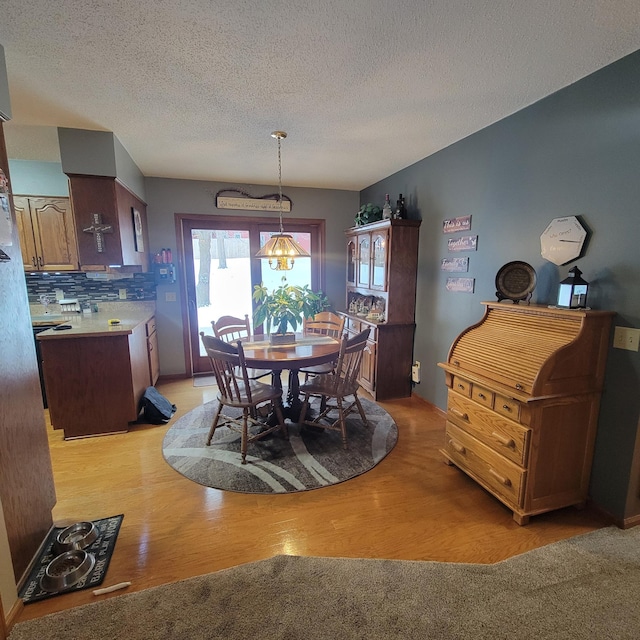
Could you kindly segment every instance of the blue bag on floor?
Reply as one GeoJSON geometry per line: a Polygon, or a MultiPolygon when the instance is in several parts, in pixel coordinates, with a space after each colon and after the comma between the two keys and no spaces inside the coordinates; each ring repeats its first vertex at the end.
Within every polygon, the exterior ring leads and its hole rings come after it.
{"type": "Polygon", "coordinates": [[[151,386],[146,389],[142,399],[142,409],[144,421],[153,424],[166,424],[171,418],[177,409],[176,405],[172,404],[169,400],[159,393],[155,387],[151,386]]]}

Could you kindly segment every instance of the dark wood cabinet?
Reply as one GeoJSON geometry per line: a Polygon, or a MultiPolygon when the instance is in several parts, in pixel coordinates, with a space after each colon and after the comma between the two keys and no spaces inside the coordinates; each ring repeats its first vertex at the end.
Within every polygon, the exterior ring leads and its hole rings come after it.
{"type": "MultiPolygon", "coordinates": [[[[8,585],[13,578],[16,585],[20,582],[37,554],[53,523],[52,510],[56,502],[54,482],[32,333],[19,245],[18,227],[15,223],[12,235],[12,244],[1,247],[11,260],[2,263],[2,273],[0,279],[0,324],[2,328],[2,366],[0,372],[0,504],[3,514],[0,529],[5,529],[10,560],[3,547],[0,557],[4,584],[8,585]]],[[[3,125],[0,120],[0,169],[9,178],[9,167],[4,139],[3,125]]],[[[14,603],[5,601],[5,613],[11,617],[14,603]]]]}
{"type": "Polygon", "coordinates": [[[149,262],[148,235],[146,213],[146,204],[136,196],[115,178],[107,177],[76,175],[69,175],[69,180],[77,237],[80,269],[87,271],[99,271],[106,270],[110,267],[127,267],[132,271],[149,271],[149,262]],[[137,229],[133,218],[137,219],[137,229]]]}
{"type": "Polygon", "coordinates": [[[415,325],[415,305],[419,233],[420,221],[406,220],[385,220],[347,230],[346,257],[347,310],[344,314],[346,331],[352,336],[365,328],[370,327],[370,336],[361,367],[360,385],[380,400],[411,396],[411,371],[415,325]]]}
{"type": "Polygon", "coordinates": [[[446,371],[446,383],[449,389],[444,456],[511,509],[515,521],[525,525],[532,515],[572,505],[583,505],[586,500],[613,312],[557,309],[534,305],[486,303],[485,313],[480,322],[466,329],[452,344],[446,363],[438,363],[446,371]]]}
{"type": "Polygon", "coordinates": [[[25,196],[20,195],[13,198],[24,269],[28,271],[67,271],[79,269],[74,218],[69,197],[25,196]]]}
{"type": "Polygon", "coordinates": [[[142,396],[150,381],[149,354],[145,323],[141,323],[130,331],[111,335],[86,335],[41,340],[44,374],[51,422],[54,429],[63,429],[65,439],[124,432],[128,431],[130,422],[137,420],[142,396]]]}

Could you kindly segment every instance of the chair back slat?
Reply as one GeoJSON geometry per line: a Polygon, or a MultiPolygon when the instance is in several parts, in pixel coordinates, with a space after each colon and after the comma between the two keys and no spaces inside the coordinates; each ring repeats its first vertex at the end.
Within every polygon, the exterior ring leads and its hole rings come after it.
{"type": "Polygon", "coordinates": [[[238,340],[246,340],[251,337],[251,328],[248,315],[245,314],[244,319],[232,316],[226,315],[211,323],[215,337],[226,342],[232,342],[238,340]]]}
{"type": "Polygon", "coordinates": [[[303,332],[306,334],[313,334],[326,335],[340,340],[344,329],[345,317],[329,311],[323,311],[310,318],[304,318],[303,323],[303,332]]]}
{"type": "Polygon", "coordinates": [[[357,385],[357,381],[359,377],[362,359],[364,351],[367,345],[367,341],[370,331],[369,327],[350,339],[344,336],[342,340],[338,361],[336,368],[337,375],[341,381],[343,385],[348,386],[357,385]]]}

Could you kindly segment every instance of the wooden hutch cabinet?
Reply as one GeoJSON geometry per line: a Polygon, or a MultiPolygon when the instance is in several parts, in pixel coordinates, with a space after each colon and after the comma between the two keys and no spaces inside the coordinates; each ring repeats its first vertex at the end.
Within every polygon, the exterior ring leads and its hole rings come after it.
{"type": "Polygon", "coordinates": [[[75,227],[70,197],[14,196],[14,205],[24,267],[28,271],[63,271],[78,270],[79,266],[75,227]]]}
{"type": "Polygon", "coordinates": [[[514,520],[521,525],[527,524],[530,516],[572,505],[582,506],[586,502],[611,325],[614,312],[576,310],[487,302],[482,320],[461,333],[451,347],[446,362],[438,365],[445,370],[448,398],[445,446],[443,450],[447,463],[456,465],[512,510],[514,520]]]}
{"type": "Polygon", "coordinates": [[[367,327],[371,329],[367,348],[362,361],[360,384],[377,399],[381,400],[411,396],[411,371],[415,325],[415,307],[418,249],[420,221],[404,220],[385,220],[347,230],[347,296],[345,318],[345,328],[350,335],[355,335],[367,327]]]}

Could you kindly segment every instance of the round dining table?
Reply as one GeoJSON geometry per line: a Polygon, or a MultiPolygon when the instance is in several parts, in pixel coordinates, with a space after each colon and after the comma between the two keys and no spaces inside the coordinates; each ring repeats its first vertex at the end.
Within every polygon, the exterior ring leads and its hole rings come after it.
{"type": "Polygon", "coordinates": [[[288,389],[284,411],[284,416],[294,422],[298,420],[302,404],[299,395],[299,371],[308,367],[333,361],[338,358],[340,347],[340,341],[328,336],[314,334],[308,335],[301,333],[295,333],[295,343],[273,345],[268,338],[258,340],[256,335],[242,344],[247,367],[271,370],[273,374],[273,384],[282,390],[281,372],[289,371],[288,382],[288,389]]]}

